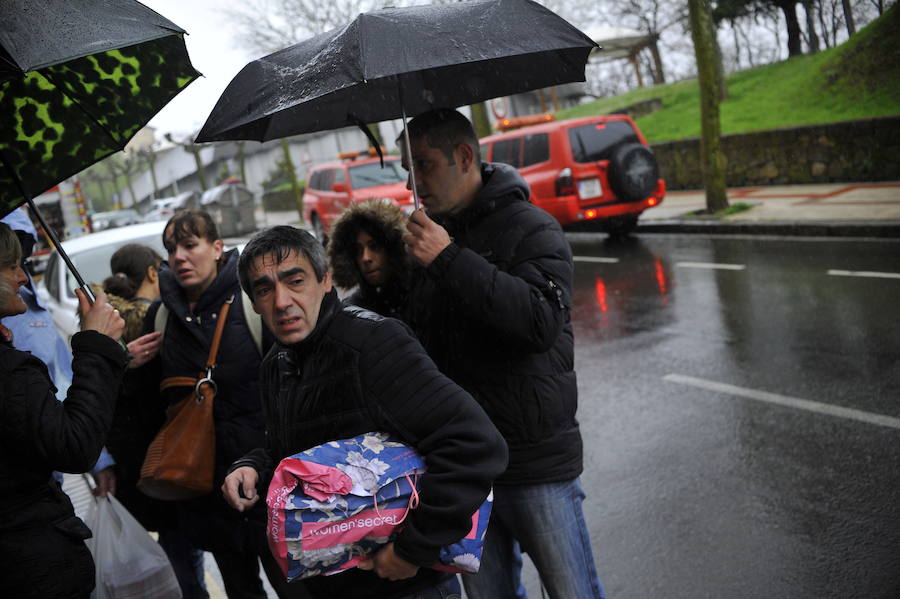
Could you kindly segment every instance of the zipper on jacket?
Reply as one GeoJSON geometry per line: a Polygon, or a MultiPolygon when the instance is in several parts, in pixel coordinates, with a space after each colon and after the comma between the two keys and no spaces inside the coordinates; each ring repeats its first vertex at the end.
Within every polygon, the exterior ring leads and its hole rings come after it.
{"type": "Polygon", "coordinates": [[[563,300],[563,294],[561,289],[557,286],[553,280],[548,279],[548,285],[555,294],[561,311],[566,309],[563,300]]]}

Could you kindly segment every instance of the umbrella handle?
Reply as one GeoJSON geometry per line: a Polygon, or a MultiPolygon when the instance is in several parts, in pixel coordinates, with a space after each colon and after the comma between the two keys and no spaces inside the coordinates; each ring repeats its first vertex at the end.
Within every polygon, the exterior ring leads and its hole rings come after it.
{"type": "Polygon", "coordinates": [[[32,211],[37,217],[44,231],[72,274],[74,275],[79,286],[85,294],[89,301],[93,304],[96,298],[92,290],[86,283],[81,275],[65,251],[54,230],[48,224],[32,199],[28,199],[27,202],[32,211]]]}

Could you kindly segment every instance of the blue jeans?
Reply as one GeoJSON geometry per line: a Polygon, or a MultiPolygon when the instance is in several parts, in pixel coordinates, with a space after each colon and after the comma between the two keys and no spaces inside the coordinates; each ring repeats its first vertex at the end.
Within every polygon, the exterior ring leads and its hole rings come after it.
{"type": "Polygon", "coordinates": [[[579,478],[567,482],[531,485],[499,485],[494,488],[494,501],[490,523],[486,535],[480,570],[478,574],[466,574],[462,577],[468,599],[514,599],[520,596],[521,560],[516,543],[530,556],[551,599],[606,599],[594,562],[590,540],[583,514],[582,503],[585,497],[579,478]]]}
{"type": "Polygon", "coordinates": [[[455,575],[433,587],[428,588],[402,598],[403,599],[461,599],[461,587],[458,579],[455,575]]]}

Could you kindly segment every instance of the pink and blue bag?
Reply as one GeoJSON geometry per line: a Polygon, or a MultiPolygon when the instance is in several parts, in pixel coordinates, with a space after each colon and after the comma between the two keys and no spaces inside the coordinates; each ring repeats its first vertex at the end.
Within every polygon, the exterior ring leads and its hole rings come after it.
{"type": "MultiPolygon", "coordinates": [[[[397,536],[408,513],[418,505],[418,481],[425,468],[422,458],[411,448],[385,433],[371,432],[354,438],[331,442],[311,448],[282,460],[276,469],[267,494],[268,516],[267,535],[271,551],[288,581],[319,575],[335,574],[353,567],[397,536]]],[[[478,572],[484,539],[490,515],[492,494],[472,516],[472,528],[465,538],[441,549],[438,561],[431,568],[452,572],[478,572]]]]}

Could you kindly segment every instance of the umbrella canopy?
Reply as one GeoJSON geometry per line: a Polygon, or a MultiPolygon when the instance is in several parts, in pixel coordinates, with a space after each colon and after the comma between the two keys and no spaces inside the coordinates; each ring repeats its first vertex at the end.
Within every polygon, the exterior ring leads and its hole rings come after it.
{"type": "Polygon", "coordinates": [[[198,75],[189,60],[182,36],[184,30],[134,0],[4,0],[0,5],[0,128],[0,216],[70,176],[118,150],[168,102],[198,75]]]}
{"type": "Polygon", "coordinates": [[[198,142],[233,139],[269,140],[295,134],[383,121],[440,107],[455,107],[487,99],[584,79],[584,64],[596,43],[562,18],[531,0],[486,0],[438,5],[386,9],[360,15],[350,23],[250,63],[229,84],[197,138],[198,142]]]}

